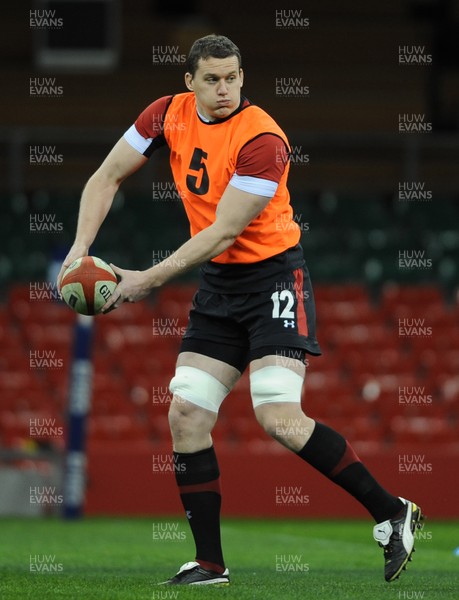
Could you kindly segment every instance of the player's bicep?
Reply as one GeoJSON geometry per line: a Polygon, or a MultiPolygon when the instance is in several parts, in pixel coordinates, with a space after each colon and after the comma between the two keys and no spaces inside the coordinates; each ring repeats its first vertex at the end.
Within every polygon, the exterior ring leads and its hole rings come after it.
{"type": "Polygon", "coordinates": [[[271,197],[263,196],[238,189],[229,184],[226,188],[217,207],[216,215],[217,215],[216,223],[220,227],[230,236],[237,237],[249,224],[254,219],[263,211],[271,199],[271,197]]]}
{"type": "Polygon", "coordinates": [[[127,177],[139,169],[149,159],[134,148],[122,137],[115,145],[94,175],[94,176],[103,178],[110,182],[118,185],[127,177]]]}

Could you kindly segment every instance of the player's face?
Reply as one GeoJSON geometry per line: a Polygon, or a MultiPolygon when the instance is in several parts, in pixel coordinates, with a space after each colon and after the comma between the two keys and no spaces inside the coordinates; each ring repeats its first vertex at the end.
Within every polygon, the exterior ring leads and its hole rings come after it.
{"type": "Polygon", "coordinates": [[[187,88],[195,93],[197,106],[201,115],[212,121],[219,118],[224,118],[228,116],[238,108],[240,101],[241,89],[243,81],[243,73],[236,56],[221,59],[210,57],[206,60],[200,59],[194,76],[187,72],[185,76],[185,81],[187,88]]]}

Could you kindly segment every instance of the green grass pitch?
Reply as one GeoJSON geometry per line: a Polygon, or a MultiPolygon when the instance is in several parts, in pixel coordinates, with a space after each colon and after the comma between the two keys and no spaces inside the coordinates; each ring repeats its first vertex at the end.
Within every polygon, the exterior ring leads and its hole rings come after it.
{"type": "Polygon", "coordinates": [[[172,576],[183,563],[193,559],[194,547],[187,523],[180,519],[152,517],[139,519],[116,518],[89,518],[76,522],[65,522],[53,519],[34,520],[18,519],[0,519],[0,600],[44,600],[58,598],[77,600],[142,600],[233,599],[288,600],[292,599],[331,600],[406,600],[410,599],[445,600],[459,598],[459,558],[452,553],[459,544],[459,522],[426,522],[423,531],[418,534],[413,561],[398,581],[389,584],[384,581],[382,552],[372,539],[372,525],[370,521],[305,521],[224,519],[222,530],[226,561],[231,573],[231,585],[224,587],[159,587],[154,584],[172,576]]]}

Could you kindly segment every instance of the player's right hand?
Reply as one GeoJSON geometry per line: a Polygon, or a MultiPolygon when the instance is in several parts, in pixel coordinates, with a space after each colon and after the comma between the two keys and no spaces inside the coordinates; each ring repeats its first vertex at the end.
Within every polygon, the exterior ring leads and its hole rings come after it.
{"type": "Polygon", "coordinates": [[[61,281],[64,273],[67,268],[77,259],[88,255],[88,247],[83,245],[74,243],[71,248],[63,262],[57,278],[57,289],[60,296],[61,281]]]}

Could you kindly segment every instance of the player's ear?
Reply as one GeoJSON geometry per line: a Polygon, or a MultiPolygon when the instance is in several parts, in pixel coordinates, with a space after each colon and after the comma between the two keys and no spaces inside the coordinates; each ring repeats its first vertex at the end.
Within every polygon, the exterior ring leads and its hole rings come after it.
{"type": "Polygon", "coordinates": [[[243,85],[244,73],[241,67],[239,70],[239,72],[241,83],[241,88],[243,85]]]}
{"type": "Polygon", "coordinates": [[[193,89],[193,78],[192,74],[187,72],[185,75],[185,84],[187,88],[191,91],[195,91],[193,89]]]}

